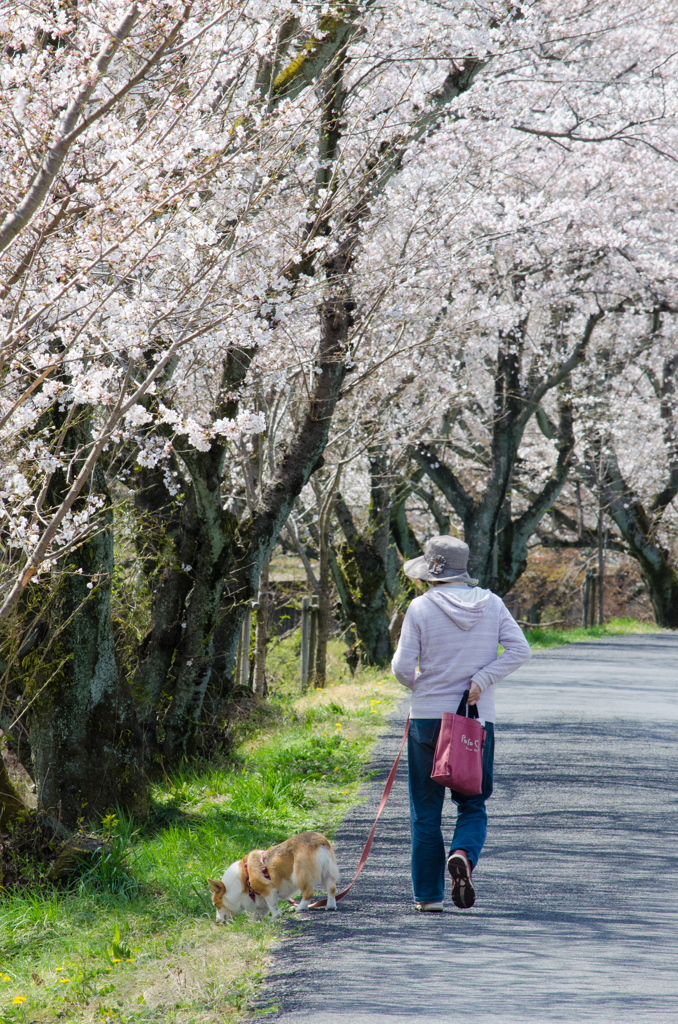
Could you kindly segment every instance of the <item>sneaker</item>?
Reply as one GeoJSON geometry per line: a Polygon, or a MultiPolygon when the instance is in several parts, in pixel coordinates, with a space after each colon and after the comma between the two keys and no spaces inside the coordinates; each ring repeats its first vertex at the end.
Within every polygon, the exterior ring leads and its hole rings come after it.
{"type": "Polygon", "coordinates": [[[471,878],[472,870],[466,853],[462,850],[455,850],[450,855],[447,862],[448,869],[453,881],[452,898],[454,905],[460,909],[469,909],[475,904],[475,892],[471,878]]]}
{"type": "Polygon", "coordinates": [[[441,913],[444,911],[443,902],[434,902],[430,903],[424,902],[417,902],[415,904],[415,908],[418,912],[441,913]]]}

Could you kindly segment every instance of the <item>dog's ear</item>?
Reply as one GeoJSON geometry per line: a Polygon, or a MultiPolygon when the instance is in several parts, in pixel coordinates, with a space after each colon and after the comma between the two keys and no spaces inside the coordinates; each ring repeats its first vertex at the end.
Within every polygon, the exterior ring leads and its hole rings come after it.
{"type": "Polygon", "coordinates": [[[226,887],[222,881],[218,881],[208,878],[207,881],[211,888],[214,895],[219,895],[223,896],[226,891],[226,887]]]}

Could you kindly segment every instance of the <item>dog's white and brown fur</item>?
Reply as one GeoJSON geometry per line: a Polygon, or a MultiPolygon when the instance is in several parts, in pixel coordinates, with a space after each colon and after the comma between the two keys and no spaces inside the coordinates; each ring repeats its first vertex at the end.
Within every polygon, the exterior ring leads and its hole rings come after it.
{"type": "Polygon", "coordinates": [[[306,832],[291,837],[285,841],[264,851],[255,849],[228,867],[220,881],[208,879],[216,912],[217,924],[241,912],[251,913],[258,920],[269,911],[273,917],[281,916],[277,901],[288,898],[300,890],[302,898],[296,909],[301,912],[307,908],[317,888],[325,889],[328,893],[326,909],[336,910],[336,885],[339,873],[333,847],[323,835],[317,832],[306,832]],[[262,871],[262,854],[269,878],[262,871]]]}

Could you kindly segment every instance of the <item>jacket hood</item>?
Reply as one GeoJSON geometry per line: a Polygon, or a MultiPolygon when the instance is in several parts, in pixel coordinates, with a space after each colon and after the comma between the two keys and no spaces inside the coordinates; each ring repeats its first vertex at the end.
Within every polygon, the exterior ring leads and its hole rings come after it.
{"type": "Polygon", "coordinates": [[[477,588],[473,594],[466,593],[464,599],[454,594],[454,588],[435,588],[430,590],[423,596],[441,608],[458,627],[465,631],[474,627],[484,616],[489,606],[491,597],[491,591],[477,588]]]}

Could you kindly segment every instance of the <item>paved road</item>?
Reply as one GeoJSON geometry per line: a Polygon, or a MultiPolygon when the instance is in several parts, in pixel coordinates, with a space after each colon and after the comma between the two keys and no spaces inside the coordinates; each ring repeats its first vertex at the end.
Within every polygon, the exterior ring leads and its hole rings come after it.
{"type": "MultiPolygon", "coordinates": [[[[395,1024],[407,1020],[509,1024],[544,1022],[678,1022],[678,755],[675,734],[678,717],[678,635],[629,636],[569,646],[540,654],[499,688],[495,795],[491,798],[489,839],[475,876],[478,899],[475,909],[460,913],[450,903],[445,915],[418,916],[411,907],[405,765],[401,769],[364,874],[337,914],[313,913],[278,948],[263,1005],[280,1007],[262,1019],[290,1024],[395,1024]]],[[[336,839],[337,856],[346,877],[351,875],[376,807],[382,784],[376,780],[369,786],[369,800],[351,812],[336,839]]],[[[383,780],[402,732],[403,712],[375,753],[383,780]]],[[[447,834],[451,836],[452,812],[448,812],[447,834]]]]}

